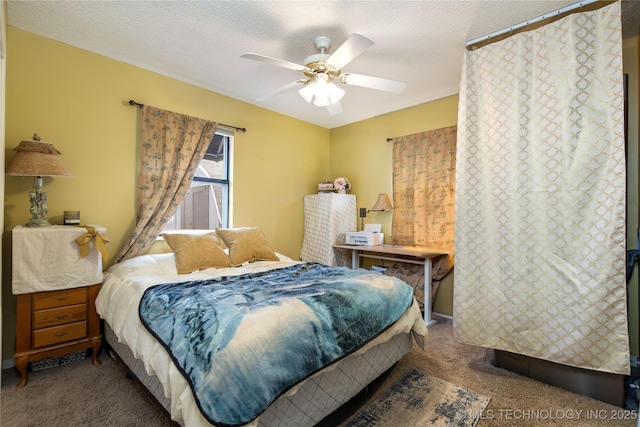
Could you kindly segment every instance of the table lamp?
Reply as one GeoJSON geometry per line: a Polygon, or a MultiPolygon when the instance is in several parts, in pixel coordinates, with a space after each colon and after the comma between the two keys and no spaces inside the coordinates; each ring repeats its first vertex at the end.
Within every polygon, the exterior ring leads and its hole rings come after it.
{"type": "Polygon", "coordinates": [[[68,177],[73,176],[72,174],[62,161],[60,152],[50,143],[40,141],[40,137],[35,133],[32,141],[23,141],[14,149],[17,153],[7,167],[6,174],[13,176],[35,176],[34,187],[29,193],[31,204],[30,212],[32,216],[29,222],[24,226],[31,227],[35,227],[52,226],[43,216],[48,212],[47,203],[47,193],[42,191],[43,176],[64,176],[68,177]]]}

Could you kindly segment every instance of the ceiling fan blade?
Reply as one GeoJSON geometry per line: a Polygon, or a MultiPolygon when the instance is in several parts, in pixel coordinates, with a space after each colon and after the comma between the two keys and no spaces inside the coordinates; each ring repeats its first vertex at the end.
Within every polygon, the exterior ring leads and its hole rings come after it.
{"type": "Polygon", "coordinates": [[[270,57],[263,55],[249,52],[241,55],[242,58],[254,60],[281,67],[289,69],[296,71],[303,71],[307,68],[303,65],[296,64],[291,62],[275,58],[270,57]]]}
{"type": "Polygon", "coordinates": [[[328,105],[327,108],[328,111],[330,115],[334,115],[339,114],[343,112],[343,109],[341,104],[340,101],[337,101],[336,103],[328,105]]]}
{"type": "Polygon", "coordinates": [[[327,59],[327,63],[337,68],[342,68],[347,64],[374,44],[372,40],[358,33],[354,33],[327,59]]]}
{"type": "Polygon", "coordinates": [[[295,88],[301,84],[305,83],[307,80],[301,79],[303,80],[298,80],[290,83],[277,89],[262,96],[255,100],[259,102],[262,102],[279,95],[295,88]]]}
{"type": "Polygon", "coordinates": [[[399,94],[403,92],[407,85],[405,82],[398,81],[381,78],[347,73],[340,76],[340,82],[350,85],[365,87],[399,94]]]}

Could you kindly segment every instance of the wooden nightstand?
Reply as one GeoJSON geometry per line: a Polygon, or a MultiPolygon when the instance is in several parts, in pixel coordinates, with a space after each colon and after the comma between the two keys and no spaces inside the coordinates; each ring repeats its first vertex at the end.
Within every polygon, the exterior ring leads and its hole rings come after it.
{"type": "MultiPolygon", "coordinates": [[[[17,331],[15,359],[17,369],[21,377],[18,387],[26,386],[28,379],[28,364],[49,357],[61,356],[77,350],[92,349],[92,363],[99,366],[98,353],[101,345],[100,320],[95,309],[95,299],[101,287],[102,275],[102,258],[96,249],[92,247],[88,255],[82,259],[75,239],[87,232],[83,228],[67,226],[57,226],[34,228],[19,226],[13,229],[13,265],[12,279],[13,293],[17,295],[17,331]]],[[[104,228],[95,226],[98,231],[104,233],[104,228]]]]}
{"type": "Polygon", "coordinates": [[[100,323],[95,308],[95,299],[100,288],[101,284],[96,284],[87,287],[17,295],[17,335],[15,359],[17,369],[22,377],[17,387],[22,387],[27,384],[28,376],[28,363],[37,361],[47,357],[60,356],[80,349],[93,348],[92,361],[95,366],[101,364],[97,356],[101,344],[100,323]]]}

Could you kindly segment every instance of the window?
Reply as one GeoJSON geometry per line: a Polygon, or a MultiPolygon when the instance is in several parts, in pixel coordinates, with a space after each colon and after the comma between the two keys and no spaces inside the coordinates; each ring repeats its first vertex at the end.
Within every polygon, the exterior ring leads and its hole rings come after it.
{"type": "Polygon", "coordinates": [[[182,203],[165,226],[165,230],[194,229],[213,229],[217,227],[227,228],[228,224],[229,206],[230,162],[230,149],[233,138],[233,132],[222,129],[218,129],[203,158],[200,162],[193,180],[182,203]]]}

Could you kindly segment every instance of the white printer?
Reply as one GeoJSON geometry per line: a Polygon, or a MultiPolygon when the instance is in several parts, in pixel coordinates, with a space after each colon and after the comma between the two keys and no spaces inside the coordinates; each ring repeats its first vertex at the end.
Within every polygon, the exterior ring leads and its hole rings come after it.
{"type": "Polygon", "coordinates": [[[381,224],[366,224],[364,230],[359,232],[346,232],[346,245],[382,245],[384,240],[384,235],[381,231],[381,224]]]}

